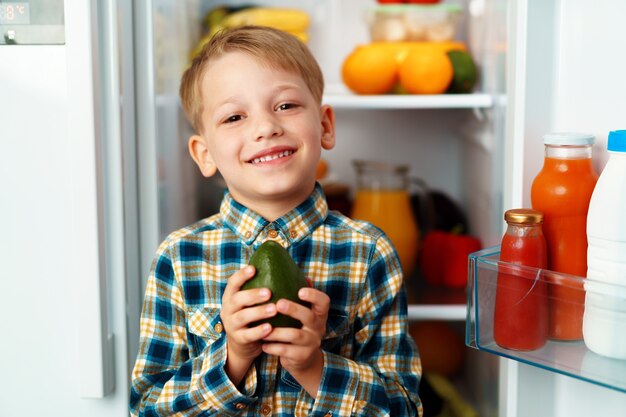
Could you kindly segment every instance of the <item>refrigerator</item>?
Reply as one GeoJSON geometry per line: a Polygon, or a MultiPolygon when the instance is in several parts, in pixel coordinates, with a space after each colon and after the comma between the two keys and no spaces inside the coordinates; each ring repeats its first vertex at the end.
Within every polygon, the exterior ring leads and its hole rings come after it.
{"type": "MultiPolygon", "coordinates": [[[[147,276],[156,247],[169,232],[217,211],[224,186],[219,178],[203,179],[188,155],[186,142],[192,131],[182,113],[177,94],[179,78],[203,33],[202,19],[210,9],[225,3],[234,7],[252,2],[229,0],[34,0],[0,2],[0,164],[1,216],[4,298],[0,306],[1,355],[0,416],[126,416],[131,372],[138,347],[140,309],[147,276]]],[[[309,45],[321,66],[328,86],[323,101],[336,107],[337,146],[321,155],[329,162],[330,174],[354,187],[356,177],[351,161],[364,158],[409,165],[411,174],[435,189],[445,191],[466,210],[471,231],[487,246],[499,244],[504,228],[502,213],[509,208],[530,206],[529,187],[543,160],[542,134],[554,131],[578,131],[595,134],[594,165],[599,173],[607,161],[606,140],[609,130],[624,129],[626,84],[621,82],[626,36],[619,28],[626,4],[619,0],[604,0],[593,3],[581,0],[443,0],[463,9],[457,37],[467,45],[479,68],[479,81],[472,94],[424,96],[400,95],[360,96],[348,92],[341,80],[341,63],[356,45],[370,42],[365,13],[377,4],[372,0],[260,0],[256,4],[299,8],[310,14],[309,45]]],[[[626,392],[602,379],[589,382],[548,369],[467,348],[464,368],[455,383],[480,416],[624,416],[626,392]]],[[[467,314],[465,304],[410,304],[410,320],[440,320],[462,328],[467,314]]]]}

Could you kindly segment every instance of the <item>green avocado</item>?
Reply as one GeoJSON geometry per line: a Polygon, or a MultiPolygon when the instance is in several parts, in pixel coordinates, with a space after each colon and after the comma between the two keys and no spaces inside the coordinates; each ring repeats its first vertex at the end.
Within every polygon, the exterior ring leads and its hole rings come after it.
{"type": "MultiPolygon", "coordinates": [[[[250,259],[249,264],[255,266],[256,274],[242,286],[242,290],[257,288],[268,288],[273,293],[269,302],[275,303],[280,299],[285,298],[310,308],[310,303],[300,300],[297,295],[300,288],[307,287],[308,285],[303,272],[293,260],[287,251],[278,242],[267,240],[254,253],[250,259]]],[[[251,328],[267,321],[274,327],[286,327],[301,328],[303,323],[293,318],[282,314],[278,314],[272,318],[251,323],[251,328]]]]}
{"type": "Polygon", "coordinates": [[[465,51],[459,50],[449,50],[447,54],[453,66],[453,78],[447,92],[449,93],[466,94],[471,93],[477,81],[477,71],[476,66],[470,54],[465,51]]]}

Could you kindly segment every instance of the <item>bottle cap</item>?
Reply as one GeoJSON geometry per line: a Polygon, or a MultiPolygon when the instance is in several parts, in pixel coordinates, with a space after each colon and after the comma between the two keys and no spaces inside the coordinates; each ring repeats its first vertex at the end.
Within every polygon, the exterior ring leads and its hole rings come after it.
{"type": "Polygon", "coordinates": [[[622,152],[626,152],[626,130],[617,130],[609,132],[607,150],[610,151],[622,152]]]}
{"type": "Polygon", "coordinates": [[[531,225],[535,224],[542,223],[543,219],[543,213],[539,211],[532,209],[521,208],[517,209],[513,209],[507,210],[504,214],[504,218],[506,222],[510,224],[531,225]]]}
{"type": "Polygon", "coordinates": [[[562,145],[577,146],[592,145],[595,141],[595,136],[588,134],[583,133],[561,132],[556,132],[554,133],[548,133],[543,136],[544,144],[549,145],[562,145]]]}

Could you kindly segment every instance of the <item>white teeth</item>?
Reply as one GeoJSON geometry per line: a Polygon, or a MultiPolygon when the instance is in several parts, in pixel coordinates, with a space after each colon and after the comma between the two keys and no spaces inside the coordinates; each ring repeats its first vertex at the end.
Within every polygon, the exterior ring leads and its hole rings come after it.
{"type": "Polygon", "coordinates": [[[277,154],[264,156],[259,158],[256,158],[251,161],[254,165],[261,162],[265,162],[273,160],[293,154],[293,151],[282,151],[277,154]]]}

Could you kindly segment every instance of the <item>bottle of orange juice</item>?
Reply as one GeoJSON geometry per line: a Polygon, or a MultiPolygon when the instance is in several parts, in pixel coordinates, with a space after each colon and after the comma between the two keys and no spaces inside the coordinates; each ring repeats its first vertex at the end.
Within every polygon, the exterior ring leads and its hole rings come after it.
{"type": "Polygon", "coordinates": [[[408,166],[365,161],[355,161],[354,165],[357,173],[357,189],[354,200],[351,217],[357,219],[368,221],[384,231],[396,249],[405,277],[410,276],[414,269],[417,259],[419,236],[419,229],[412,210],[409,194],[408,166]]]}
{"type": "MultiPolygon", "coordinates": [[[[546,239],[548,258],[548,270],[585,277],[587,272],[587,248],[586,221],[589,204],[598,176],[592,165],[592,146],[595,140],[593,135],[571,133],[553,133],[544,135],[545,155],[543,168],[534,179],[531,188],[531,207],[544,213],[543,230],[546,239]]],[[[549,338],[559,340],[582,340],[582,321],[584,309],[584,288],[556,283],[549,285],[550,313],[549,338]]]]}

